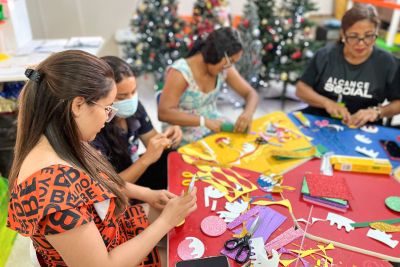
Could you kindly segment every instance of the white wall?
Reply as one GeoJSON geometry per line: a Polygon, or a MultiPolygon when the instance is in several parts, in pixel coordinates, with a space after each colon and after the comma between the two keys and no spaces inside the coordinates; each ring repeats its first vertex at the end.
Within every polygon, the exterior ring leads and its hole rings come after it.
{"type": "Polygon", "coordinates": [[[29,22],[27,8],[25,0],[9,0],[3,3],[3,9],[6,18],[5,23],[0,26],[0,52],[9,53],[28,42],[32,39],[32,34],[29,22]]]}
{"type": "MultiPolygon", "coordinates": [[[[318,11],[314,12],[317,15],[330,15],[333,13],[333,9],[334,5],[333,4],[334,0],[314,0],[314,1],[317,5],[319,9],[318,11]]],[[[195,0],[178,0],[179,4],[179,6],[178,13],[182,15],[191,15],[192,13],[192,9],[193,5],[195,2],[195,0]]],[[[247,0],[231,0],[229,1],[230,5],[229,6],[232,14],[235,15],[241,15],[242,13],[243,6],[245,5],[246,1],[247,0]]],[[[275,0],[278,1],[283,1],[281,0],[275,0]]]]}
{"type": "Polygon", "coordinates": [[[103,36],[105,43],[99,55],[112,54],[117,55],[117,46],[114,41],[114,32],[119,28],[128,27],[136,7],[138,0],[119,0],[115,1],[101,0],[28,0],[27,2],[33,35],[34,38],[68,38],[74,36],[103,36]]]}
{"type": "MultiPolygon", "coordinates": [[[[31,26],[32,28],[33,38],[68,38],[72,36],[92,36],[97,35],[102,36],[105,40],[104,48],[100,51],[100,55],[111,54],[118,55],[118,51],[117,46],[114,40],[114,34],[117,29],[128,27],[132,17],[140,0],[119,0],[115,1],[103,0],[27,0],[27,4],[31,26]]],[[[178,0],[179,5],[178,12],[181,15],[191,15],[193,5],[196,0],[178,0]]],[[[332,14],[333,0],[315,0],[321,9],[317,14],[332,14]]],[[[230,0],[230,9],[233,15],[240,15],[246,0],[230,0]]]]}

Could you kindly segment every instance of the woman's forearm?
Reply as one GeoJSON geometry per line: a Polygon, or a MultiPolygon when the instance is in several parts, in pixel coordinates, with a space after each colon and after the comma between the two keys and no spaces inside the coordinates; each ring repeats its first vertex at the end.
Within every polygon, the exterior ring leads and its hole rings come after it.
{"type": "Polygon", "coordinates": [[[312,88],[303,82],[299,81],[296,85],[296,96],[300,98],[303,101],[311,106],[319,108],[323,108],[325,109],[327,102],[333,102],[332,100],[315,92],[312,88]]]}
{"type": "Polygon", "coordinates": [[[120,172],[119,174],[126,182],[135,183],[146,170],[151,163],[149,163],[143,156],[133,163],[126,169],[120,172]]]}
{"type": "Polygon", "coordinates": [[[246,102],[245,107],[243,112],[246,113],[251,114],[253,115],[257,108],[259,100],[259,96],[258,95],[254,89],[252,89],[248,94],[246,97],[246,102]]]}
{"type": "Polygon", "coordinates": [[[126,183],[125,186],[125,193],[127,197],[131,199],[135,199],[140,200],[146,202],[146,198],[151,190],[150,188],[141,186],[134,184],[130,183],[126,183]]]}
{"type": "Polygon", "coordinates": [[[118,246],[112,250],[108,254],[111,263],[113,264],[109,266],[136,266],[140,264],[146,257],[161,239],[167,234],[170,229],[169,225],[163,221],[158,219],[151,224],[142,232],[134,238],[118,246]]]}
{"type": "Polygon", "coordinates": [[[167,110],[159,110],[158,115],[158,119],[161,121],[166,122],[172,125],[186,126],[190,126],[195,127],[200,125],[200,116],[183,112],[175,108],[170,108],[167,110]]]}
{"type": "Polygon", "coordinates": [[[400,114],[400,100],[394,100],[387,105],[381,107],[381,117],[387,117],[389,118],[394,116],[398,114],[400,114]]]}

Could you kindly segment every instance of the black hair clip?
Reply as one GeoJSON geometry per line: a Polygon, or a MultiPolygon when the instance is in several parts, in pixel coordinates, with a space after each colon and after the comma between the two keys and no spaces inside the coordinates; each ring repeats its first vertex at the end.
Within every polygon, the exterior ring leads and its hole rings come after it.
{"type": "Polygon", "coordinates": [[[42,81],[43,76],[42,74],[35,70],[28,68],[27,70],[26,68],[25,75],[28,79],[37,83],[40,83],[41,79],[42,81]]]}

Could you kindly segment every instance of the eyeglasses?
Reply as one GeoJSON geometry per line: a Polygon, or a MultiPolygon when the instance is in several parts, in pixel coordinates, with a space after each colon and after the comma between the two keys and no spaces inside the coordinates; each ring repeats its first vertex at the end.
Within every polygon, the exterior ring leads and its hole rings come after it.
{"type": "Polygon", "coordinates": [[[109,122],[114,118],[117,113],[118,109],[111,106],[104,106],[93,101],[88,101],[91,103],[101,107],[104,108],[105,112],[107,116],[106,122],[108,123],[109,122]]]}
{"type": "Polygon", "coordinates": [[[370,35],[365,35],[365,36],[361,38],[357,36],[345,36],[345,40],[348,44],[352,45],[356,45],[357,44],[361,41],[363,41],[365,45],[370,45],[376,40],[377,36],[377,34],[368,34],[370,35]]]}
{"type": "Polygon", "coordinates": [[[223,69],[227,69],[233,66],[233,64],[231,60],[228,56],[226,52],[224,52],[224,55],[227,63],[223,66],[223,69]]]}

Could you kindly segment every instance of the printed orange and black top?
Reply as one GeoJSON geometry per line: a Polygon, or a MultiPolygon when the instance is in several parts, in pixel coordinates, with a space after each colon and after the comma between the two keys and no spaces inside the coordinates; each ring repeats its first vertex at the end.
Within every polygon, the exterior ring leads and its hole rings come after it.
{"type": "MultiPolygon", "coordinates": [[[[114,216],[115,204],[115,195],[81,171],[69,166],[58,164],[41,169],[33,174],[20,184],[16,184],[12,191],[9,205],[7,226],[26,236],[30,237],[38,255],[47,266],[66,266],[62,258],[46,239],[44,235],[58,234],[72,229],[93,221],[96,225],[109,252],[117,246],[136,236],[148,226],[148,220],[141,205],[130,206],[118,217],[114,216]],[[105,213],[99,212],[98,203],[109,203],[105,213]]],[[[153,267],[161,266],[157,248],[154,248],[152,252],[145,258],[140,266],[153,267]]]]}

